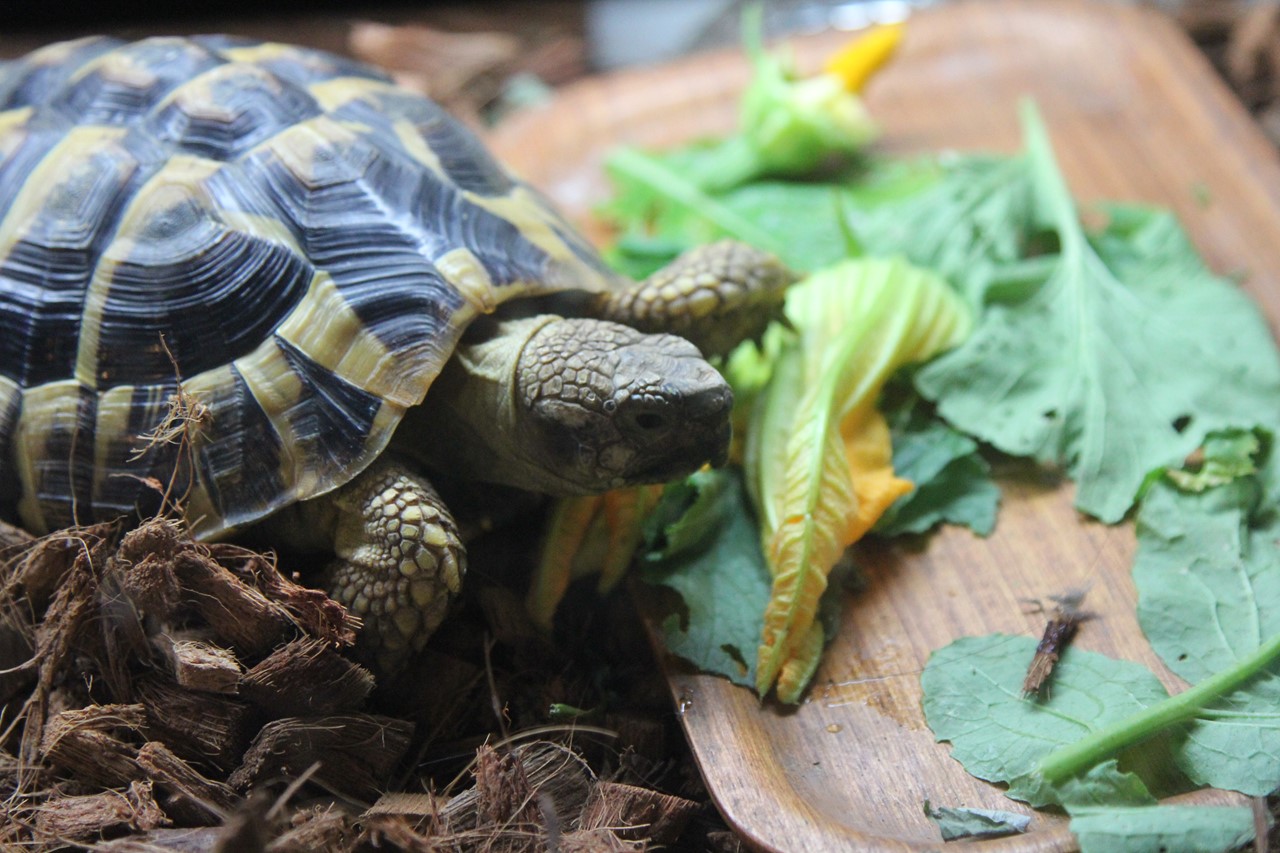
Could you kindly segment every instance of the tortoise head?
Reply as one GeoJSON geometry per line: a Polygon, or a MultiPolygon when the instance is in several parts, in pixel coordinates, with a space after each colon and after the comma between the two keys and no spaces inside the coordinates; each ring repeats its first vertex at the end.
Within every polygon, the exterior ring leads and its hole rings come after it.
{"type": "Polygon", "coordinates": [[[575,493],[596,492],[628,485],[663,482],[690,473],[708,462],[719,466],[727,460],[731,431],[732,391],[721,376],[689,341],[670,334],[645,334],[628,327],[600,319],[556,319],[538,328],[526,342],[517,365],[516,381],[521,418],[528,430],[523,439],[544,462],[549,484],[543,491],[575,493]]]}
{"type": "Polygon", "coordinates": [[[670,334],[648,334],[605,320],[540,315],[528,318],[474,323],[432,386],[424,404],[410,408],[396,434],[396,450],[456,478],[494,482],[558,496],[594,494],[629,485],[664,482],[695,471],[705,463],[724,464],[728,454],[733,393],[725,381],[688,340],[670,334]]]}

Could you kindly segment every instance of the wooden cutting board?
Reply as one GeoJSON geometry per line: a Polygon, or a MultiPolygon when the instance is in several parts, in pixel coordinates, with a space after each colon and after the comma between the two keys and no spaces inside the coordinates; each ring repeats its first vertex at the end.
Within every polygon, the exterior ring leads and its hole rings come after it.
{"type": "MultiPolygon", "coordinates": [[[[937,805],[1027,810],[967,774],[931,736],[920,708],[919,674],[930,653],[960,636],[1000,632],[1039,636],[1045,616],[1026,612],[1025,602],[1089,584],[1087,609],[1097,615],[1079,631],[1079,647],[1148,664],[1173,691],[1185,686],[1154,657],[1138,628],[1129,570],[1134,549],[1132,525],[1110,528],[1083,520],[1072,508],[1070,486],[1047,477],[1002,481],[1005,496],[995,535],[985,540],[958,529],[943,530],[918,551],[903,547],[866,548],[858,555],[870,586],[844,602],[843,627],[828,648],[807,702],[794,710],[760,702],[750,692],[668,661],[667,673],[678,714],[715,800],[728,821],[752,844],[766,850],[938,849],[941,835],[921,809],[926,799],[937,805]]],[[[989,0],[936,6],[911,18],[901,52],[867,91],[870,109],[885,128],[881,148],[900,153],[956,148],[1013,152],[1021,146],[1016,103],[1028,94],[1039,103],[1070,186],[1084,202],[1106,198],[1154,202],[1175,209],[1212,267],[1223,273],[1241,272],[1276,330],[1280,316],[1280,163],[1274,150],[1180,30],[1154,12],[1116,5],[989,0]]],[[[600,168],[603,155],[618,142],[660,147],[732,129],[747,67],[737,50],[587,80],[562,91],[550,105],[512,117],[491,140],[500,157],[559,202],[596,240],[609,238],[590,211],[609,192],[600,168]]],[[[1074,850],[1064,817],[1035,813],[1028,835],[983,843],[984,850],[1074,850]]],[[[831,33],[792,40],[801,62],[813,67],[847,36],[831,33]]],[[[1196,794],[1195,802],[1240,802],[1233,794],[1196,794]]]]}

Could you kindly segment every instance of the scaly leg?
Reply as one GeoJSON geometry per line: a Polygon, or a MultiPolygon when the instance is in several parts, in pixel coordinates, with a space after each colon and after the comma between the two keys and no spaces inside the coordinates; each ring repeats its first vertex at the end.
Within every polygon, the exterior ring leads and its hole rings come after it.
{"type": "Polygon", "coordinates": [[[332,596],[365,622],[356,646],[357,655],[385,676],[400,670],[444,619],[450,600],[459,592],[465,567],[465,551],[451,514],[427,480],[396,461],[381,460],[329,497],[338,514],[334,543],[336,559],[325,572],[325,585],[332,596]]]}
{"type": "Polygon", "coordinates": [[[797,277],[771,254],[734,240],[723,240],[687,251],[668,265],[631,289],[607,291],[599,296],[593,309],[599,316],[650,333],[669,332],[692,341],[706,357],[728,354],[740,341],[758,338],[772,319],[781,319],[786,289],[797,277]]]}

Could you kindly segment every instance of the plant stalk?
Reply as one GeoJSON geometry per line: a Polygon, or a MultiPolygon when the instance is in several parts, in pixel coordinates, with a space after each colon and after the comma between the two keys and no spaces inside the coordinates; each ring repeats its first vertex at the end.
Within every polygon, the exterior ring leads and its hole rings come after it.
{"type": "Polygon", "coordinates": [[[705,218],[726,233],[754,246],[781,255],[784,249],[773,235],[714,199],[689,180],[675,172],[661,162],[634,149],[623,147],[612,153],[607,165],[609,169],[647,186],[658,193],[705,218]]]}
{"type": "Polygon", "coordinates": [[[1186,690],[1074,742],[1052,751],[1041,760],[1039,770],[1041,777],[1050,784],[1058,784],[1113,756],[1121,750],[1174,725],[1192,720],[1206,706],[1236,689],[1264,670],[1280,656],[1280,633],[1263,644],[1250,656],[1186,690]]]}

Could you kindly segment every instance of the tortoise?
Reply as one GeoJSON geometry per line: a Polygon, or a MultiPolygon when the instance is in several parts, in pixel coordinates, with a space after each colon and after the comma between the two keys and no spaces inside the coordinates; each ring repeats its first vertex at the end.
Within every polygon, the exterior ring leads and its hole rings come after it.
{"type": "Polygon", "coordinates": [[[790,274],[771,256],[729,241],[694,250],[641,284],[619,277],[542,195],[495,162],[477,136],[432,101],[401,88],[372,67],[316,50],[225,36],[123,40],[95,37],[54,44],[0,67],[0,512],[38,532],[120,516],[138,520],[162,509],[163,494],[179,495],[193,535],[208,539],[259,524],[292,539],[323,537],[336,555],[324,578],[331,594],[366,620],[358,647],[384,671],[398,668],[438,625],[464,574],[465,552],[456,523],[429,480],[431,471],[555,495],[581,494],[668,480],[726,456],[732,391],[706,358],[759,331],[778,310],[790,274]],[[178,411],[181,442],[154,432],[178,411]]]}

